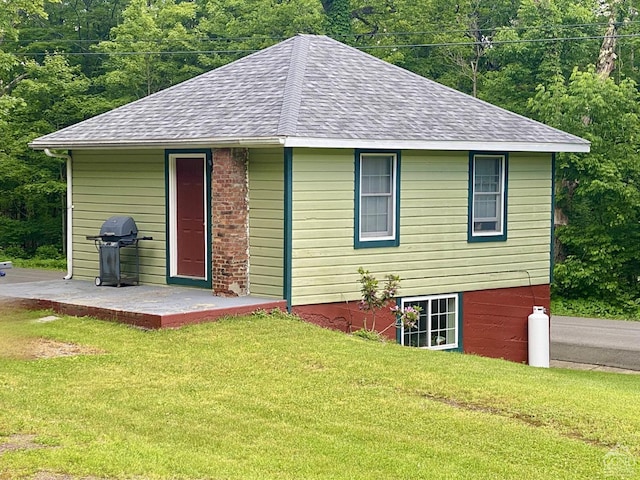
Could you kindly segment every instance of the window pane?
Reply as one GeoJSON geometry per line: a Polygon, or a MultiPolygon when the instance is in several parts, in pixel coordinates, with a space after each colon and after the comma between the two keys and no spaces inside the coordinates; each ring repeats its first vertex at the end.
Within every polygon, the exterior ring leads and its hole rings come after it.
{"type": "Polygon", "coordinates": [[[475,159],[475,192],[494,192],[496,193],[500,191],[501,165],[501,158],[490,158],[480,157],[475,159]]]}
{"type": "Polygon", "coordinates": [[[391,227],[390,223],[391,211],[391,197],[380,197],[371,196],[362,198],[361,207],[361,230],[364,235],[370,234],[383,235],[391,235],[391,227]]]}
{"type": "Polygon", "coordinates": [[[475,194],[475,205],[476,219],[485,218],[497,218],[498,212],[498,195],[481,195],[475,194]]]}
{"type": "Polygon", "coordinates": [[[492,157],[476,156],[474,159],[474,166],[473,171],[474,175],[473,210],[473,232],[502,232],[503,201],[504,188],[503,181],[503,157],[492,157]]]}
{"type": "Polygon", "coordinates": [[[422,308],[418,322],[412,329],[404,329],[404,333],[402,341],[405,346],[442,348],[442,347],[453,346],[457,345],[457,323],[456,300],[456,296],[448,296],[443,298],[435,298],[417,301],[406,301],[402,303],[403,308],[420,306],[422,308]]]}
{"type": "Polygon", "coordinates": [[[393,157],[369,156],[362,156],[361,169],[361,190],[362,194],[378,194],[382,193],[391,194],[392,190],[392,171],[393,157]]]}
{"type": "Polygon", "coordinates": [[[362,238],[370,239],[378,237],[392,237],[394,233],[395,218],[394,205],[394,175],[395,155],[362,155],[360,162],[360,233],[362,238]]]}
{"type": "Polygon", "coordinates": [[[403,343],[405,346],[420,347],[428,347],[428,334],[429,330],[427,321],[428,317],[427,302],[420,301],[418,302],[404,303],[405,308],[408,306],[420,306],[422,309],[417,323],[413,328],[404,330],[404,336],[403,343]]]}

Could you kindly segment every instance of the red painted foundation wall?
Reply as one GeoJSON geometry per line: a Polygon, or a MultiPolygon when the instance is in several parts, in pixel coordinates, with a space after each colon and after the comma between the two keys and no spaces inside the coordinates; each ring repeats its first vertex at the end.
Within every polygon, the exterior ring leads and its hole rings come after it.
{"type": "Polygon", "coordinates": [[[528,352],[528,317],[533,311],[533,306],[544,306],[549,312],[550,304],[550,285],[539,285],[537,286],[497,289],[463,293],[463,351],[488,357],[501,358],[517,362],[527,362],[528,352]]]}
{"type": "MultiPolygon", "coordinates": [[[[341,331],[347,333],[351,333],[358,330],[363,327],[363,323],[366,319],[368,329],[372,327],[373,315],[369,312],[364,312],[360,310],[358,301],[352,301],[339,303],[298,306],[292,307],[292,312],[305,320],[309,322],[323,327],[341,331]]],[[[395,320],[395,316],[388,307],[376,314],[375,323],[376,330],[383,333],[384,336],[395,341],[396,335],[395,320]]]]}
{"type": "MultiPolygon", "coordinates": [[[[549,312],[550,302],[550,288],[548,284],[528,287],[519,287],[469,292],[462,293],[462,344],[464,352],[488,357],[501,358],[517,362],[527,362],[528,350],[528,316],[533,312],[533,306],[544,306],[549,312]]],[[[362,328],[365,317],[369,328],[373,319],[371,313],[360,311],[358,301],[340,303],[298,306],[292,307],[292,312],[309,322],[323,327],[350,333],[362,328]]],[[[387,308],[376,315],[376,329],[392,341],[396,339],[395,317],[387,308]]]]}

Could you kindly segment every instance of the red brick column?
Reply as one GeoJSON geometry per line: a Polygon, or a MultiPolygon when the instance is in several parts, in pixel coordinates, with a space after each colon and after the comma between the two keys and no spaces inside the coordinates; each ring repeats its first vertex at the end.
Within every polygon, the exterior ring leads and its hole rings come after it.
{"type": "Polygon", "coordinates": [[[214,294],[222,296],[241,296],[248,294],[249,239],[248,234],[248,182],[247,171],[248,149],[213,149],[212,195],[212,285],[214,294]]]}

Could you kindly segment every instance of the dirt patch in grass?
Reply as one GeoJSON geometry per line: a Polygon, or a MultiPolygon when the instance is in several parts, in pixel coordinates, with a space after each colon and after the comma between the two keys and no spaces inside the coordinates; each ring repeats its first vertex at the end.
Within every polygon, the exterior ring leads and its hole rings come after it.
{"type": "Polygon", "coordinates": [[[522,422],[533,427],[552,427],[561,434],[566,437],[581,441],[590,445],[606,448],[613,448],[615,445],[609,442],[605,442],[590,438],[577,431],[566,429],[552,423],[546,423],[542,420],[537,418],[533,415],[529,415],[517,412],[512,412],[502,409],[485,405],[479,405],[468,402],[461,401],[428,393],[420,393],[423,397],[433,401],[445,404],[458,409],[484,413],[510,418],[514,420],[522,422]]]}
{"type": "Polygon", "coordinates": [[[91,355],[103,353],[103,351],[95,348],[80,345],[72,343],[60,342],[53,340],[41,339],[35,339],[31,344],[32,349],[31,353],[33,358],[50,358],[83,355],[91,355]]]}
{"type": "MultiPolygon", "coordinates": [[[[32,450],[36,449],[51,448],[35,442],[36,435],[30,434],[16,434],[0,440],[0,456],[8,452],[23,450],[32,450]]],[[[30,480],[107,480],[102,478],[90,476],[77,477],[71,475],[42,471],[35,474],[30,480]]],[[[0,478],[3,478],[0,474],[0,478]]]]}
{"type": "Polygon", "coordinates": [[[5,439],[0,439],[0,455],[5,454],[3,453],[19,450],[27,450],[45,448],[45,446],[34,442],[36,435],[26,434],[14,434],[5,439]]]}
{"type": "Polygon", "coordinates": [[[13,338],[14,341],[3,346],[4,350],[0,355],[9,358],[25,360],[46,359],[84,355],[92,355],[104,353],[101,349],[80,345],[73,343],[41,338],[13,338]]]}
{"type": "Polygon", "coordinates": [[[60,474],[48,472],[39,472],[30,480],[106,480],[96,477],[77,477],[69,475],[64,474],[60,474]]]}

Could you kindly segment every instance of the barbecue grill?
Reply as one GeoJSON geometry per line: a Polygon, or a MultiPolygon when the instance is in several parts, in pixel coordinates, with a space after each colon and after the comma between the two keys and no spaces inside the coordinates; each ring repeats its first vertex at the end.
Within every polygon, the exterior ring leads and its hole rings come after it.
{"type": "Polygon", "coordinates": [[[100,275],[94,279],[96,286],[108,284],[117,286],[139,284],[139,253],[138,244],[139,240],[152,240],[152,237],[139,237],[137,227],[133,218],[128,216],[114,216],[109,218],[102,224],[99,235],[85,237],[89,240],[93,240],[99,253],[100,275]],[[125,254],[121,251],[126,247],[131,247],[125,254]]]}

